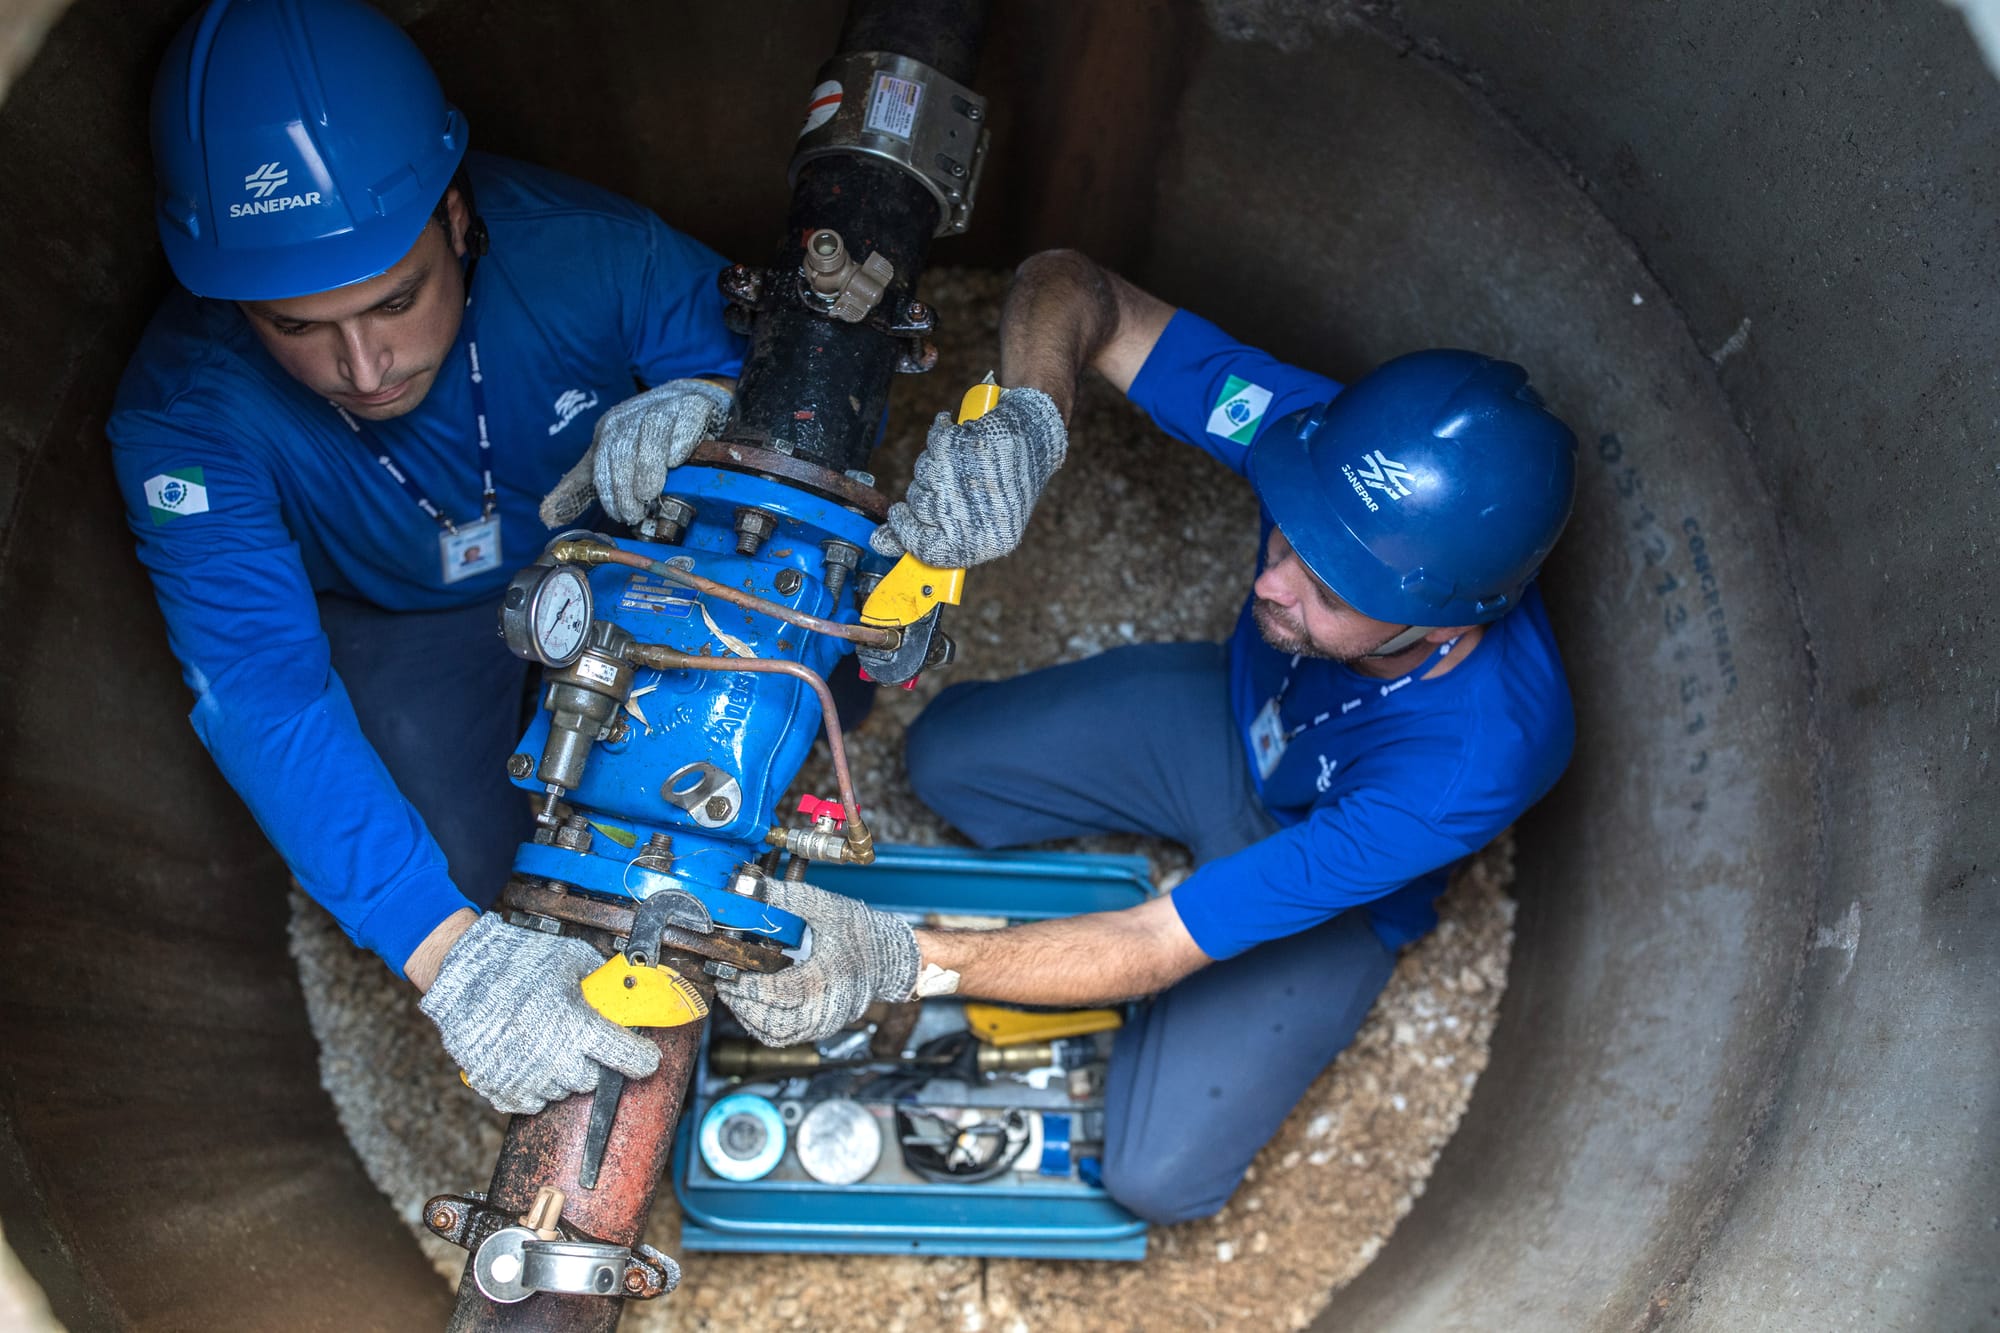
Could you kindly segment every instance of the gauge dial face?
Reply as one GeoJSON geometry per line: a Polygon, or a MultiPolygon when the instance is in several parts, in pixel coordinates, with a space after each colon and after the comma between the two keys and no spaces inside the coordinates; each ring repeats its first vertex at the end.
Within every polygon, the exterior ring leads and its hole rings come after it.
{"type": "Polygon", "coordinates": [[[531,631],[536,654],[547,664],[557,666],[568,665],[580,653],[592,616],[592,599],[587,579],[580,570],[560,565],[549,571],[537,588],[532,609],[531,631]]]}

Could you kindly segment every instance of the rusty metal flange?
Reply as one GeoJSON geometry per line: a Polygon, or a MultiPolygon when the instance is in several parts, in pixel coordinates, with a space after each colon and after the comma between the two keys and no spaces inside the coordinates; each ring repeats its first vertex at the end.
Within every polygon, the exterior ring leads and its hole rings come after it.
{"type": "MultiPolygon", "coordinates": [[[[560,891],[546,887],[544,883],[517,877],[510,880],[499,898],[503,907],[629,938],[636,910],[580,892],[560,891]]],[[[740,939],[721,931],[701,935],[670,924],[662,928],[661,950],[688,954],[721,963],[740,971],[767,973],[782,970],[790,961],[777,949],[766,943],[740,939]]]]}
{"type": "Polygon", "coordinates": [[[709,440],[698,444],[690,460],[695,463],[758,475],[790,483],[850,508],[879,523],[886,517],[890,501],[881,492],[850,477],[778,451],[749,444],[729,441],[709,440]]]}

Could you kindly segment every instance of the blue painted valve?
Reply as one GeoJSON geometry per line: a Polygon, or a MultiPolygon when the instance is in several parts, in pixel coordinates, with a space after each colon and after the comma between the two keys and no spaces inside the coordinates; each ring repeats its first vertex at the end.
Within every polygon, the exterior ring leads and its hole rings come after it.
{"type": "Polygon", "coordinates": [[[514,783],[542,798],[536,834],[516,852],[515,875],[615,899],[644,900],[670,888],[693,896],[717,931],[797,950],[804,934],[801,920],[758,901],[756,858],[777,847],[798,858],[866,863],[873,844],[856,804],[835,727],[827,727],[842,788],[840,805],[815,801],[803,826],[783,826],[777,806],[820,730],[830,702],[823,679],[843,655],[890,632],[859,625],[849,588],[861,566],[884,563],[866,552],[871,520],[838,502],[762,476],[699,466],[677,468],[650,528],[672,541],[636,541],[583,532],[564,533],[507,589],[501,629],[512,651],[545,667],[545,699],[509,766],[514,783]]]}

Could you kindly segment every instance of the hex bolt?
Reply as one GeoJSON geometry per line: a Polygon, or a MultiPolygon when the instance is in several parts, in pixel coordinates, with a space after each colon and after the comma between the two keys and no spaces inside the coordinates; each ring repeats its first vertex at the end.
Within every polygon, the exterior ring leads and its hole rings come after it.
{"type": "Polygon", "coordinates": [[[727,820],[732,812],[732,805],[726,797],[718,795],[709,798],[704,806],[704,811],[709,818],[718,822],[727,820]]]}
{"type": "Polygon", "coordinates": [[[739,554],[746,556],[755,556],[764,542],[775,531],[776,519],[774,515],[758,509],[746,507],[736,510],[735,529],[738,538],[737,547],[739,554]]]}
{"type": "Polygon", "coordinates": [[[740,975],[740,970],[733,965],[713,960],[704,962],[703,970],[710,976],[718,980],[731,980],[740,975]]]}
{"type": "Polygon", "coordinates": [[[664,873],[672,869],[674,861],[671,836],[657,832],[650,835],[646,844],[633,863],[642,868],[664,873]]]}
{"type": "Polygon", "coordinates": [[[779,571],[775,576],[774,585],[777,592],[782,595],[789,596],[796,594],[803,585],[803,575],[797,569],[787,568],[779,571]]]}
{"type": "Polygon", "coordinates": [[[696,514],[694,507],[685,501],[674,497],[664,497],[656,504],[657,516],[655,526],[658,540],[666,544],[679,544],[696,514]]]}
{"type": "Polygon", "coordinates": [[[830,596],[836,604],[849,576],[858,565],[861,554],[860,549],[852,544],[836,540],[830,540],[822,546],[824,562],[824,581],[830,596]]]}
{"type": "Polygon", "coordinates": [[[580,814],[572,814],[555,833],[554,842],[556,846],[578,852],[587,852],[591,847],[593,836],[587,817],[580,814]]]}
{"type": "Polygon", "coordinates": [[[870,472],[863,470],[848,470],[843,474],[849,479],[863,486],[873,487],[875,483],[875,476],[870,472]]]}
{"type": "Polygon", "coordinates": [[[525,753],[515,753],[507,760],[507,770],[510,776],[517,779],[524,779],[534,772],[535,762],[531,756],[525,753]]]}

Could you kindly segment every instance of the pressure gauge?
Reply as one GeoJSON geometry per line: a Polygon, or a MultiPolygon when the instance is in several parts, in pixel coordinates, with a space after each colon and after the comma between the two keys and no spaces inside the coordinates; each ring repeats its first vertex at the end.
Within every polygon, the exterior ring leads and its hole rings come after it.
{"type": "Polygon", "coordinates": [[[572,565],[531,566],[515,576],[503,600],[501,631],[509,649],[518,656],[554,668],[568,667],[580,657],[593,615],[592,593],[585,573],[572,565]]]}

